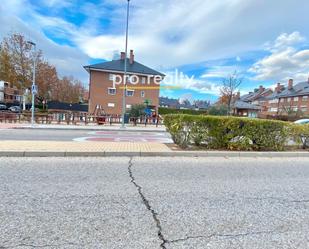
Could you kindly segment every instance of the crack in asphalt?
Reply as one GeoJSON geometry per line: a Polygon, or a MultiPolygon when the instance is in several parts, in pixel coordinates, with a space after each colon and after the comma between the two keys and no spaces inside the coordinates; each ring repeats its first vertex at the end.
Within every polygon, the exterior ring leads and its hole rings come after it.
{"type": "Polygon", "coordinates": [[[284,233],[288,231],[289,230],[279,231],[274,230],[270,231],[262,231],[252,232],[233,234],[222,234],[214,233],[210,235],[203,235],[191,236],[187,236],[183,238],[167,241],[167,243],[176,243],[186,241],[192,239],[197,239],[201,238],[205,239],[209,239],[209,240],[216,237],[234,238],[250,236],[265,234],[271,234],[284,233]]]}
{"type": "MultiPolygon", "coordinates": [[[[165,244],[170,244],[177,243],[193,239],[201,239],[199,238],[208,239],[210,243],[211,238],[230,238],[234,239],[240,237],[252,236],[256,235],[267,234],[271,234],[284,233],[288,231],[289,230],[279,231],[275,230],[269,231],[263,231],[249,232],[234,234],[227,234],[215,233],[208,235],[189,235],[183,238],[176,239],[172,240],[168,240],[164,235],[162,231],[162,227],[158,214],[152,206],[151,206],[149,201],[144,194],[142,190],[142,186],[137,183],[133,174],[132,170],[133,162],[132,164],[133,157],[130,157],[130,159],[128,165],[128,171],[131,181],[132,184],[134,185],[138,192],[141,198],[144,205],[146,206],[147,210],[151,212],[154,221],[156,225],[158,232],[157,231],[158,238],[163,242],[160,244],[160,248],[165,249],[167,249],[165,244]]],[[[306,202],[309,200],[305,200],[297,201],[297,200],[293,202],[306,202]]]]}
{"type": "Polygon", "coordinates": [[[78,245],[74,243],[69,242],[71,243],[55,244],[51,244],[37,245],[33,244],[21,243],[15,245],[9,246],[0,246],[0,249],[16,248],[21,247],[25,247],[38,248],[55,247],[66,246],[70,245],[72,246],[76,245],[74,246],[78,245]]]}
{"type": "Polygon", "coordinates": [[[146,206],[147,210],[151,212],[152,216],[158,231],[157,233],[158,237],[161,241],[160,248],[165,249],[167,249],[166,248],[165,244],[169,242],[165,237],[162,232],[162,228],[160,220],[158,217],[158,213],[154,210],[150,204],[149,200],[147,199],[142,191],[142,187],[136,182],[132,170],[133,163],[132,162],[133,158],[131,157],[129,161],[128,168],[128,172],[131,179],[131,181],[137,190],[142,200],[144,205],[146,206]]]}

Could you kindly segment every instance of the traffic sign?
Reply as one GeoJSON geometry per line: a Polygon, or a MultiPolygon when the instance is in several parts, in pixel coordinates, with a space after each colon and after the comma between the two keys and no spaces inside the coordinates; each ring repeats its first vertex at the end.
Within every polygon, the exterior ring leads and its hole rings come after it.
{"type": "Polygon", "coordinates": [[[32,88],[31,89],[33,94],[36,95],[38,93],[38,89],[37,85],[32,85],[32,88]]]}

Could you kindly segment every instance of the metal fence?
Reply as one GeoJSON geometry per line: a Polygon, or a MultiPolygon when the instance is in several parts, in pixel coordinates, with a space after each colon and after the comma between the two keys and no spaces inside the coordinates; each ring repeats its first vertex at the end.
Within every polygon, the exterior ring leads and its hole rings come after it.
{"type": "MultiPolygon", "coordinates": [[[[44,113],[35,113],[35,123],[40,124],[62,124],[85,125],[89,124],[106,125],[119,124],[123,121],[121,115],[102,115],[98,116],[94,115],[90,115],[84,112],[48,112],[44,113]]],[[[29,112],[18,113],[6,112],[0,112],[0,123],[31,123],[31,113],[29,112]]],[[[149,117],[143,116],[141,117],[134,117],[128,118],[127,123],[134,125],[155,125],[157,126],[162,124],[162,119],[159,117],[149,117]]]]}

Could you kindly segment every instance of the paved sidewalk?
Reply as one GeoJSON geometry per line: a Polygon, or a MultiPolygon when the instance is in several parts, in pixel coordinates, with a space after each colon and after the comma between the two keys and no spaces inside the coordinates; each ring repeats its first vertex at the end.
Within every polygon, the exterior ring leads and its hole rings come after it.
{"type": "Polygon", "coordinates": [[[13,123],[0,123],[0,130],[4,129],[8,129],[21,128],[24,126],[25,126],[25,124],[13,123]]]}
{"type": "Polygon", "coordinates": [[[80,152],[85,153],[92,152],[167,152],[171,151],[165,144],[159,143],[150,143],[128,142],[80,142],[46,141],[8,141],[0,141],[0,152],[80,152]]]}
{"type": "Polygon", "coordinates": [[[151,142],[146,143],[144,142],[85,142],[51,141],[8,141],[4,140],[0,142],[0,157],[63,157],[81,156],[92,157],[112,156],[151,157],[223,157],[227,158],[234,157],[268,158],[289,157],[302,158],[309,157],[309,151],[276,152],[249,152],[227,151],[189,151],[175,150],[170,146],[169,148],[166,144],[151,142]]]}

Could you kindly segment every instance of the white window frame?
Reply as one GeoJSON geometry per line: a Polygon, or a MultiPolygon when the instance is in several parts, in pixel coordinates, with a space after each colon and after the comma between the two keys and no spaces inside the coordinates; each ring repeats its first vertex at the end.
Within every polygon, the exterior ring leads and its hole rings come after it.
{"type": "Polygon", "coordinates": [[[109,76],[109,80],[112,81],[114,80],[114,74],[110,73],[109,76]]]}
{"type": "Polygon", "coordinates": [[[293,100],[293,101],[297,102],[295,101],[298,101],[298,97],[294,97],[293,100]]]}
{"type": "Polygon", "coordinates": [[[117,93],[116,89],[117,88],[109,87],[108,90],[108,95],[116,95],[116,91],[117,93]],[[115,90],[115,93],[110,93],[110,90],[115,90]]]}
{"type": "Polygon", "coordinates": [[[308,101],[308,96],[302,96],[302,101],[308,101]]]}
{"type": "Polygon", "coordinates": [[[132,107],[132,105],[130,104],[126,104],[126,109],[131,109],[132,107]]]}
{"type": "Polygon", "coordinates": [[[290,96],[288,99],[287,97],[287,102],[290,102],[291,100],[290,96]]]}
{"type": "Polygon", "coordinates": [[[126,91],[126,96],[129,97],[133,97],[134,95],[134,90],[128,89],[126,91]],[[127,94],[130,92],[133,94],[131,95],[127,94]]]}
{"type": "Polygon", "coordinates": [[[146,82],[146,77],[141,77],[141,84],[145,84],[146,82]]]}
{"type": "Polygon", "coordinates": [[[108,106],[110,108],[114,108],[115,107],[115,103],[108,103],[107,107],[108,106]]]}
{"type": "Polygon", "coordinates": [[[145,91],[141,91],[141,97],[144,98],[145,96],[145,91]]]}

